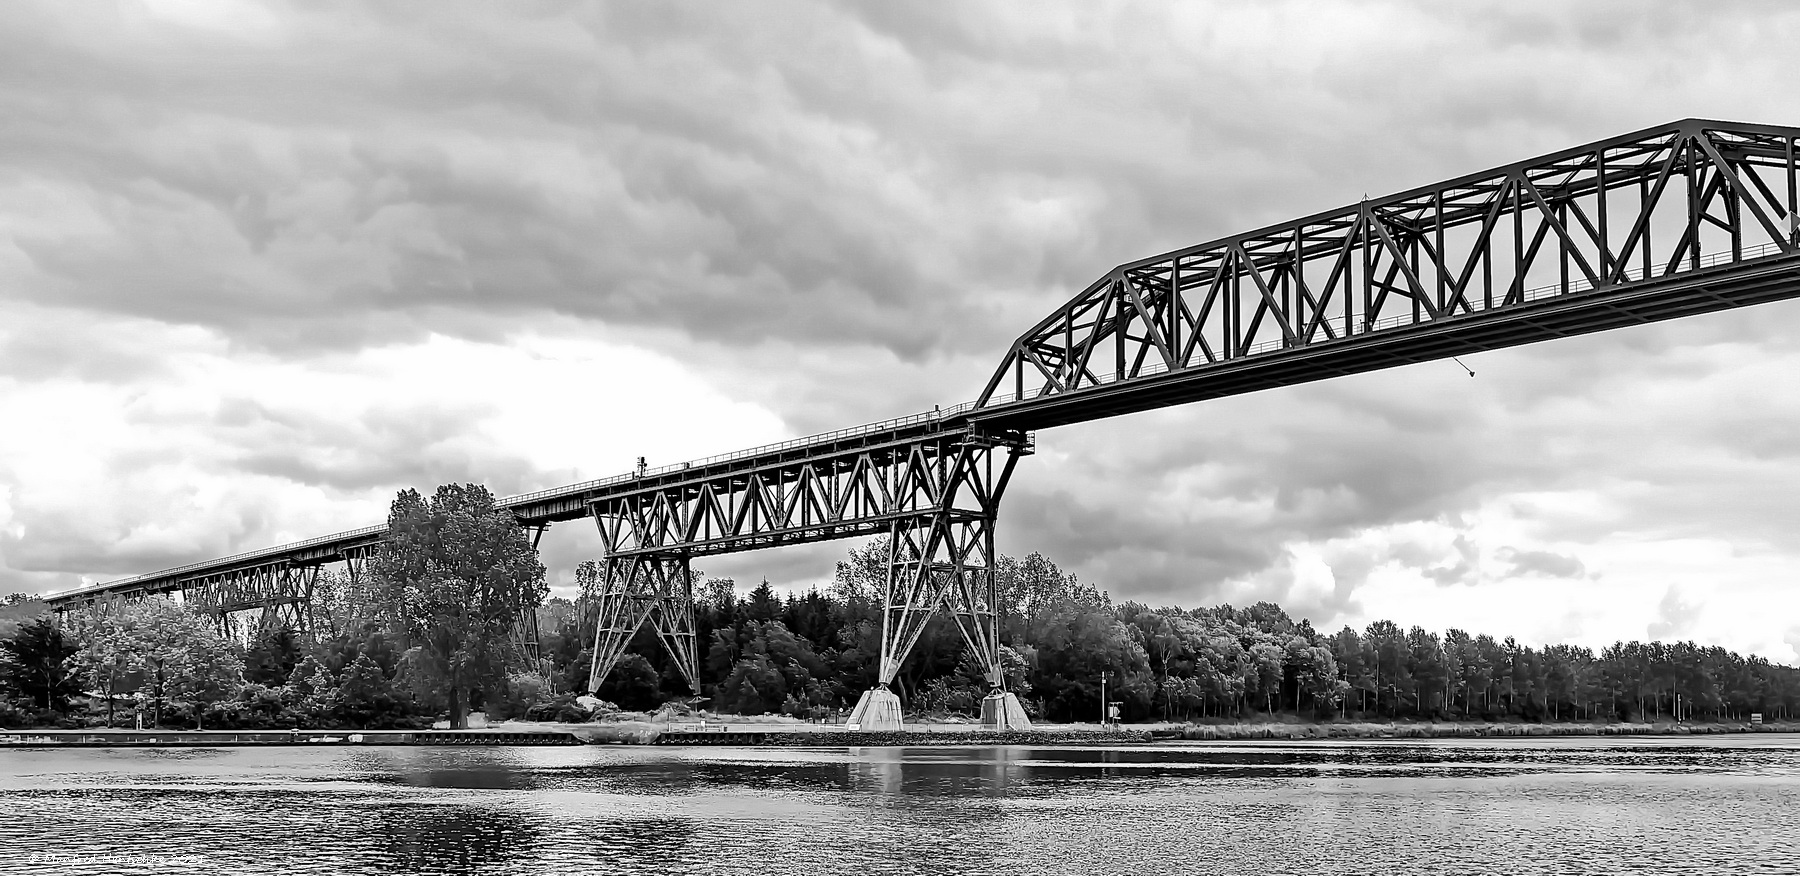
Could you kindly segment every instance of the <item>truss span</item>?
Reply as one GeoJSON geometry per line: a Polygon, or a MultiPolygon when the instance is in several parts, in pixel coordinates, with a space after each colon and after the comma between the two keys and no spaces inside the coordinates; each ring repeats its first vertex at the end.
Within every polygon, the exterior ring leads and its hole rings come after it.
{"type": "Polygon", "coordinates": [[[1100,278],[1017,339],[975,404],[978,422],[1037,429],[1375,369],[1769,301],[1800,295],[1800,220],[1796,220],[1796,128],[1684,120],[1121,265],[1100,278]]]}

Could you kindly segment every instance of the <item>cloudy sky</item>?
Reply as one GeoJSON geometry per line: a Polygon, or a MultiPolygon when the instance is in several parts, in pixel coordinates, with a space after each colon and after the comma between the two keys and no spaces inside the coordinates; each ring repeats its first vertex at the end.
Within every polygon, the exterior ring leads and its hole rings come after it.
{"type": "MultiPolygon", "coordinates": [[[[23,0],[0,5],[0,590],[44,592],[381,521],[396,488],[475,480],[504,495],[740,448],[960,402],[975,396],[1014,335],[1117,262],[1681,117],[1800,124],[1800,9],[1787,2],[1439,2],[508,4],[23,0]]],[[[1800,303],[1787,303],[1472,357],[1476,379],[1442,362],[1043,432],[1008,496],[999,540],[1004,553],[1042,552],[1118,597],[1188,605],[1275,599],[1321,626],[1394,621],[1596,645],[1619,638],[1682,637],[1800,661],[1800,386],[1800,303]]],[[[705,571],[800,588],[827,578],[845,543],[709,559],[705,571]]],[[[556,581],[598,548],[590,530],[566,524],[544,542],[556,581]]]]}

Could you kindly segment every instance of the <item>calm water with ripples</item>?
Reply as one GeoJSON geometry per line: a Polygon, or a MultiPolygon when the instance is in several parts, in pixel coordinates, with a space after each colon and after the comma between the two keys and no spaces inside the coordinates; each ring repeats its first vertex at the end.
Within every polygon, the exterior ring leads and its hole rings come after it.
{"type": "Polygon", "coordinates": [[[381,748],[244,748],[201,750],[0,750],[0,873],[380,873],[1081,874],[1800,873],[1800,737],[1771,735],[1704,739],[1548,740],[1258,744],[1175,744],[1110,748],[669,749],[619,746],[491,749],[381,748]]]}

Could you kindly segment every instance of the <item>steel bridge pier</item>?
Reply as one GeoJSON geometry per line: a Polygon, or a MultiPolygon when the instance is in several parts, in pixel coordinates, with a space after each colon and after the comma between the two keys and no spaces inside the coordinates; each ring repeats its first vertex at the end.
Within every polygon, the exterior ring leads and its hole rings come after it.
{"type": "Polygon", "coordinates": [[[751,458],[717,467],[685,468],[623,488],[589,503],[605,553],[600,574],[587,598],[595,626],[589,689],[598,689],[642,627],[652,628],[695,693],[699,691],[691,567],[693,557],[859,535],[886,536],[882,647],[877,688],[865,696],[852,722],[877,727],[898,726],[897,698],[888,689],[932,615],[948,611],[987,678],[996,719],[1015,727],[1025,722],[1015,696],[1007,694],[1000,661],[994,531],[999,504],[1018,458],[1033,451],[1030,435],[1015,431],[991,432],[966,425],[951,427],[937,414],[885,429],[853,432],[782,458],[751,458]]]}

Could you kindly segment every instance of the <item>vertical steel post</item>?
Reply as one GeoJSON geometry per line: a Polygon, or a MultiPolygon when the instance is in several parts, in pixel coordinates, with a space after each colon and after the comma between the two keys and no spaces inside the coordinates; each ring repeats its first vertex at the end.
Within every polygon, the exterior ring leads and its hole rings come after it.
{"type": "Polygon", "coordinates": [[[1607,176],[1605,160],[1605,148],[1595,150],[1596,176],[1595,192],[1597,200],[1597,219],[1599,275],[1609,286],[1612,275],[1613,261],[1609,243],[1607,197],[1607,176]]]}
{"type": "Polygon", "coordinates": [[[1691,136],[1685,141],[1686,161],[1686,177],[1688,185],[1688,236],[1687,240],[1690,269],[1698,269],[1700,265],[1700,256],[1701,244],[1700,239],[1701,207],[1698,175],[1700,171],[1695,155],[1696,149],[1691,136]]]}
{"type": "Polygon", "coordinates": [[[1784,137],[1784,144],[1787,175],[1787,206],[1790,230],[1790,241],[1796,245],[1800,245],[1800,213],[1796,212],[1797,191],[1800,191],[1800,185],[1797,185],[1797,173],[1795,151],[1795,137],[1784,137]]]}

